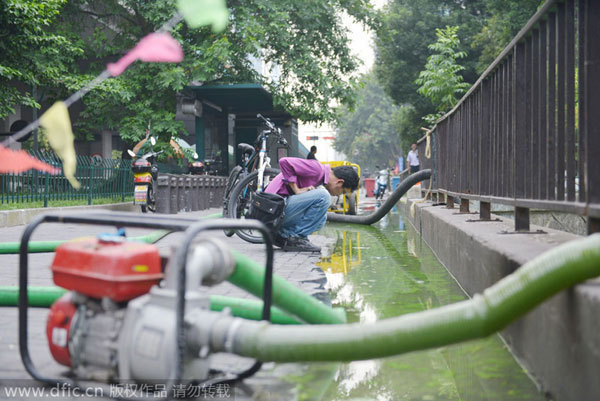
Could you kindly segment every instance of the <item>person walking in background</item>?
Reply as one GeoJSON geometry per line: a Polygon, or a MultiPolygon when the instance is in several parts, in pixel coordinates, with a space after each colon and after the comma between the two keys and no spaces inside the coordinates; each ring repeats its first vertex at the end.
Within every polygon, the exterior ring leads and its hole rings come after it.
{"type": "Polygon", "coordinates": [[[411,174],[419,171],[420,167],[420,164],[418,156],[418,152],[416,143],[411,144],[411,149],[408,153],[407,158],[407,168],[409,168],[410,175],[411,174]]]}
{"type": "Polygon", "coordinates": [[[306,159],[312,159],[317,160],[315,155],[317,152],[317,147],[313,145],[310,149],[310,152],[307,154],[306,159]]]}
{"type": "Polygon", "coordinates": [[[311,243],[306,237],[324,226],[327,218],[327,211],[331,202],[331,196],[339,196],[343,193],[350,193],[356,189],[359,183],[358,173],[350,166],[340,166],[332,168],[327,164],[322,164],[317,161],[291,157],[287,157],[279,160],[281,171],[271,182],[264,191],[268,193],[274,193],[287,198],[283,220],[278,233],[273,237],[273,243],[284,251],[311,252],[319,252],[321,248],[311,243]]]}

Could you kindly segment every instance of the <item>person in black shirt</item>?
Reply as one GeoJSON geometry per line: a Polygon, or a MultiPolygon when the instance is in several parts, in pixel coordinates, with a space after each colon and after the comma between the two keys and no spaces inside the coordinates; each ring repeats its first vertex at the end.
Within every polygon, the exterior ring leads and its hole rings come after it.
{"type": "Polygon", "coordinates": [[[316,161],[315,153],[316,155],[317,149],[315,145],[311,146],[310,151],[307,155],[306,159],[315,159],[316,161]]]}

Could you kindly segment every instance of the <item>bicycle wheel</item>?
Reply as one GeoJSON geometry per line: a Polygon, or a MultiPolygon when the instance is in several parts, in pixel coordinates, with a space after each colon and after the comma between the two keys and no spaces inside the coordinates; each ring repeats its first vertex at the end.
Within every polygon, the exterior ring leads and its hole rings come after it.
{"type": "MultiPolygon", "coordinates": [[[[230,197],[228,208],[230,218],[239,218],[244,219],[248,212],[250,194],[256,191],[257,185],[258,172],[255,171],[239,181],[232,191],[230,197]]],[[[236,234],[241,238],[252,243],[263,243],[262,233],[246,229],[244,230],[236,230],[236,234]]],[[[280,171],[277,169],[271,168],[267,168],[264,173],[265,187],[280,171]]]]}
{"type": "MultiPolygon", "coordinates": [[[[229,216],[228,208],[230,195],[232,190],[239,181],[242,171],[242,167],[238,165],[232,169],[228,178],[225,192],[223,202],[223,211],[222,215],[225,217],[229,216]]],[[[234,230],[224,230],[226,236],[230,237],[234,234],[234,230]]]]}

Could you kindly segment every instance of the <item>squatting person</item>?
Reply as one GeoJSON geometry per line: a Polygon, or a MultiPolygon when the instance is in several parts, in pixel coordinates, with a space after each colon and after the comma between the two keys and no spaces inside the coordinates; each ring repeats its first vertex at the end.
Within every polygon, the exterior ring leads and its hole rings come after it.
{"type": "Polygon", "coordinates": [[[274,244],[286,251],[319,252],[320,248],[309,241],[307,236],[323,227],[326,221],[326,216],[331,200],[330,195],[336,196],[356,190],[359,180],[357,172],[350,166],[341,166],[333,168],[326,164],[322,164],[316,160],[287,157],[279,160],[281,171],[266,188],[265,193],[275,193],[287,198],[284,217],[280,228],[274,239],[274,244]]]}

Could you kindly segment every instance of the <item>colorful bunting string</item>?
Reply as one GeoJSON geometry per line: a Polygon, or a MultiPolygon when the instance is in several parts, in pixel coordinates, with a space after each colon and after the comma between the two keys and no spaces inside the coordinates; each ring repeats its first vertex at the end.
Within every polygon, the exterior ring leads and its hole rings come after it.
{"type": "MultiPolygon", "coordinates": [[[[20,139],[41,125],[45,128],[51,146],[57,153],[63,162],[63,169],[66,177],[75,188],[79,188],[80,184],[75,178],[76,159],[73,142],[74,138],[67,108],[109,77],[115,77],[123,73],[128,66],[138,59],[145,62],[179,62],[183,60],[183,52],[180,45],[168,32],[184,18],[190,27],[194,28],[204,25],[212,25],[213,31],[219,31],[225,28],[229,14],[225,4],[225,0],[178,0],[177,4],[179,11],[156,32],[148,35],[140,40],[137,45],[116,62],[108,64],[106,70],[96,77],[86,85],[63,102],[57,102],[39,118],[0,144],[0,148],[4,153],[10,150],[4,148],[20,139]]],[[[11,163],[18,161],[23,163],[23,168],[28,165],[39,170],[48,171],[45,163],[37,161],[42,164],[33,163],[21,157],[10,157],[11,163]]],[[[2,168],[18,170],[20,166],[10,166],[3,162],[0,166],[0,173],[2,168]]]]}

